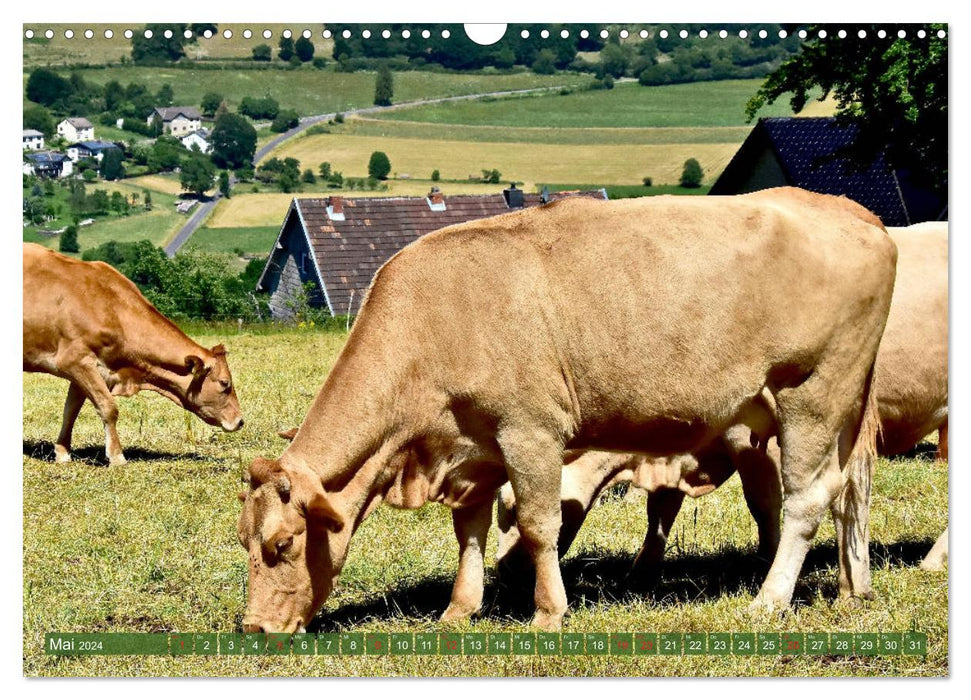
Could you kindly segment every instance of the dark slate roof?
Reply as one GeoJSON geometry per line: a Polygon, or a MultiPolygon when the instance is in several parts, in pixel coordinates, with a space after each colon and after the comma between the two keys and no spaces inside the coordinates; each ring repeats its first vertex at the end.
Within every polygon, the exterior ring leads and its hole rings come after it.
{"type": "Polygon", "coordinates": [[[62,163],[65,161],[69,160],[68,156],[59,152],[47,151],[34,151],[36,152],[25,153],[24,157],[38,165],[62,163]]]}
{"type": "Polygon", "coordinates": [[[927,194],[908,186],[906,176],[891,169],[881,152],[867,167],[861,168],[842,153],[855,141],[857,125],[840,123],[834,118],[762,118],[711,189],[710,194],[734,194],[748,176],[755,161],[765,148],[772,149],[787,179],[786,184],[825,194],[844,195],[873,211],[889,226],[902,226],[936,216],[944,205],[936,205],[925,201],[927,194]]]}
{"type": "Polygon", "coordinates": [[[93,128],[93,124],[86,118],[82,117],[69,117],[63,121],[66,121],[77,129],[82,129],[93,128]]]}
{"type": "Polygon", "coordinates": [[[97,152],[119,147],[115,143],[98,140],[94,140],[92,141],[84,141],[73,144],[69,147],[75,148],[78,147],[82,147],[87,150],[93,152],[97,152]]]}
{"type": "Polygon", "coordinates": [[[156,107],[154,112],[160,116],[164,122],[169,122],[181,115],[190,120],[197,120],[201,119],[201,115],[196,107],[156,107]]]}
{"type": "MultiPolygon", "coordinates": [[[[377,271],[394,254],[423,235],[448,226],[511,212],[502,193],[491,195],[457,195],[444,197],[445,210],[433,210],[427,197],[367,197],[342,199],[344,221],[329,217],[327,209],[331,198],[302,198],[293,200],[290,212],[296,211],[307,235],[332,313],[337,315],[357,312],[366,290],[377,271]]],[[[607,199],[605,190],[551,193],[550,201],[575,196],[607,199]]],[[[523,193],[525,207],[543,204],[540,194],[523,193]]]]}

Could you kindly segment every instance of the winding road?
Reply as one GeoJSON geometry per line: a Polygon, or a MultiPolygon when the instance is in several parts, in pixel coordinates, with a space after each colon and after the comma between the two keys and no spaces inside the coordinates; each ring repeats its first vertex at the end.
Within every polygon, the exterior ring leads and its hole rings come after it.
{"type": "MultiPolygon", "coordinates": [[[[343,111],[344,116],[364,115],[410,107],[491,97],[499,97],[561,90],[563,86],[544,87],[479,93],[464,95],[425,99],[398,103],[388,106],[374,106],[343,111]]],[[[210,199],[200,204],[174,237],[164,248],[167,255],[172,258],[186,244],[193,234],[209,216],[222,196],[218,192],[210,199]]],[[[256,165],[271,152],[287,141],[315,125],[333,119],[337,112],[310,116],[301,118],[297,126],[276,136],[255,152],[253,161],[256,165]]],[[[236,179],[231,174],[230,184],[235,187],[236,179]]]]}

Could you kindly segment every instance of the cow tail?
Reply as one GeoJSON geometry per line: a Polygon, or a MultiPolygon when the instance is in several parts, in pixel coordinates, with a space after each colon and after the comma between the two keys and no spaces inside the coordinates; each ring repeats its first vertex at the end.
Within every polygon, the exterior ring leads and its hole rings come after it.
{"type": "Polygon", "coordinates": [[[874,382],[876,366],[872,366],[867,376],[862,399],[862,413],[858,420],[855,438],[846,467],[844,484],[839,499],[844,518],[844,526],[856,530],[856,536],[851,536],[847,541],[856,545],[869,546],[869,514],[873,476],[877,459],[877,446],[881,430],[874,382]]]}

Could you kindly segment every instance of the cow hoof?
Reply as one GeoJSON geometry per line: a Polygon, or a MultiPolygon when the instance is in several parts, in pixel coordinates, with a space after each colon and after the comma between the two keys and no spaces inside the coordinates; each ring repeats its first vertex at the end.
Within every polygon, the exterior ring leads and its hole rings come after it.
{"type": "Polygon", "coordinates": [[[787,604],[768,598],[758,596],[747,606],[747,614],[756,618],[764,618],[774,614],[781,616],[788,608],[787,604]]]}
{"type": "Polygon", "coordinates": [[[930,561],[932,560],[925,559],[920,563],[919,568],[924,571],[933,572],[937,572],[944,571],[946,567],[943,561],[937,560],[930,561]]]}
{"type": "Polygon", "coordinates": [[[550,632],[559,632],[562,626],[563,614],[554,614],[537,611],[532,621],[531,626],[541,631],[550,632]]]}
{"type": "Polygon", "coordinates": [[[123,455],[119,455],[114,457],[109,457],[109,466],[115,467],[119,467],[128,463],[126,459],[123,455]]]}
{"type": "Polygon", "coordinates": [[[55,462],[60,464],[69,463],[73,460],[70,451],[66,448],[60,445],[55,445],[55,462]]]}
{"type": "Polygon", "coordinates": [[[440,618],[441,622],[461,621],[472,617],[479,612],[481,606],[472,607],[451,603],[443,613],[440,618]]]}

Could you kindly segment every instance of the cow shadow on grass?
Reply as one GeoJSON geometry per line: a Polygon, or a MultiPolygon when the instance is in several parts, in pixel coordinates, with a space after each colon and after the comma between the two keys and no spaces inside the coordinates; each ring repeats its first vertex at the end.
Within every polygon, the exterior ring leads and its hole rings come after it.
{"type": "MultiPolygon", "coordinates": [[[[629,575],[634,555],[585,551],[570,556],[562,562],[563,576],[571,611],[603,604],[650,601],[663,607],[714,600],[727,595],[756,595],[771,563],[759,557],[754,550],[727,547],[713,554],[669,554],[658,582],[635,580],[629,575]]],[[[360,603],[348,604],[317,617],[309,627],[311,632],[332,632],[373,621],[382,621],[400,617],[423,619],[433,622],[448,606],[453,580],[450,576],[435,576],[394,588],[360,603]]],[[[482,618],[509,623],[528,623],[533,615],[532,577],[521,577],[513,584],[506,580],[499,581],[493,570],[488,573],[482,618]]],[[[836,543],[817,543],[808,554],[793,598],[796,608],[820,596],[834,602],[838,595],[836,543]]],[[[911,568],[917,566],[933,544],[932,538],[888,543],[870,542],[871,563],[873,567],[911,568]]]]}
{"type": "MultiPolygon", "coordinates": [[[[128,462],[178,461],[206,462],[212,459],[196,452],[171,452],[151,450],[134,446],[124,448],[124,456],[128,462]]],[[[72,448],[72,461],[89,464],[93,466],[108,466],[108,461],[103,447],[90,445],[72,448]]],[[[23,456],[54,464],[55,458],[54,444],[49,441],[41,441],[23,440],[23,456]]]]}

